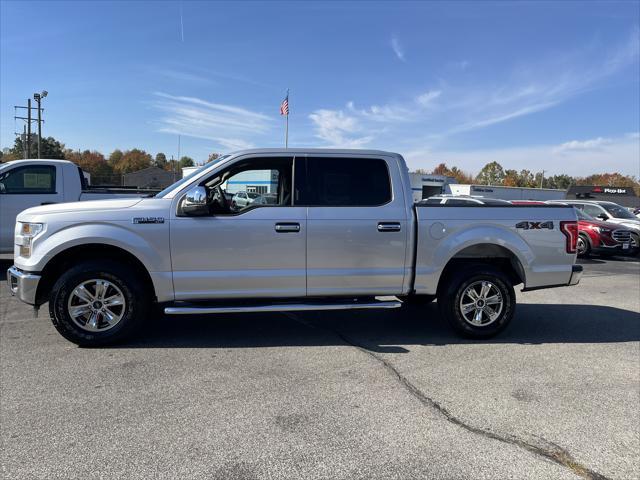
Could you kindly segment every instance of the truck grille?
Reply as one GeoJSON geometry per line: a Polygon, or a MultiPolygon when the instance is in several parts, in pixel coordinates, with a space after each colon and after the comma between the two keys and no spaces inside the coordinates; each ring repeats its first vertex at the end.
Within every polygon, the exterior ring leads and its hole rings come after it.
{"type": "Polygon", "coordinates": [[[614,230],[612,233],[612,238],[616,241],[620,243],[625,243],[630,242],[631,238],[631,232],[627,230],[614,230]]]}

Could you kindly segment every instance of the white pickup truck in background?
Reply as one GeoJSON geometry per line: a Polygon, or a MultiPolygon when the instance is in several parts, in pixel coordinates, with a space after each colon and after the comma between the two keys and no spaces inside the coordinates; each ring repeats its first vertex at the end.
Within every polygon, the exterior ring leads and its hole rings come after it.
{"type": "Polygon", "coordinates": [[[153,190],[142,190],[119,188],[97,188],[88,186],[82,170],[75,164],[69,161],[63,160],[31,159],[33,160],[18,160],[0,164],[0,255],[13,253],[14,226],[17,214],[28,208],[41,205],[116,198],[121,197],[139,197],[157,192],[153,190]]]}

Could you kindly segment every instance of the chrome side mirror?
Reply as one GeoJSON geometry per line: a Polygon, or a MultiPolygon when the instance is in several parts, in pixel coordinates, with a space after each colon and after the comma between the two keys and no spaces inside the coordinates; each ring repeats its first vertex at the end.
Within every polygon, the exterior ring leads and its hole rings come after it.
{"type": "Polygon", "coordinates": [[[182,202],[182,214],[190,216],[199,216],[206,215],[210,212],[207,203],[207,192],[204,186],[196,186],[189,190],[186,194],[182,202]]]}

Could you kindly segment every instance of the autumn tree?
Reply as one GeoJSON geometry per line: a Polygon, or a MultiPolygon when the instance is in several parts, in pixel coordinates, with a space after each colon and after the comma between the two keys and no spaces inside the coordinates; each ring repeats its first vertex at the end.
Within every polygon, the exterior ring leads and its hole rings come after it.
{"type": "Polygon", "coordinates": [[[430,174],[437,175],[442,175],[452,177],[455,179],[456,183],[463,184],[468,184],[473,183],[473,177],[455,166],[450,168],[444,163],[442,163],[437,166],[434,169],[430,174]]]}
{"type": "Polygon", "coordinates": [[[215,160],[220,157],[220,154],[216,153],[211,153],[210,155],[209,153],[208,160],[206,161],[210,162],[214,160],[215,160]]]}
{"type": "Polygon", "coordinates": [[[96,151],[84,150],[83,152],[67,149],[65,152],[65,159],[73,162],[79,166],[82,170],[91,174],[93,183],[110,183],[111,178],[113,175],[113,170],[102,153],[96,151]]]}
{"type": "Polygon", "coordinates": [[[116,152],[115,150],[110,157],[109,162],[112,166],[113,170],[117,173],[123,174],[147,168],[151,165],[152,156],[143,150],[134,148],[134,149],[123,152],[120,159],[112,161],[112,158],[116,152]]]}
{"type": "Polygon", "coordinates": [[[477,176],[475,180],[477,183],[487,185],[500,185],[503,183],[505,176],[505,172],[502,166],[498,163],[494,161],[489,163],[485,165],[477,176]]]}

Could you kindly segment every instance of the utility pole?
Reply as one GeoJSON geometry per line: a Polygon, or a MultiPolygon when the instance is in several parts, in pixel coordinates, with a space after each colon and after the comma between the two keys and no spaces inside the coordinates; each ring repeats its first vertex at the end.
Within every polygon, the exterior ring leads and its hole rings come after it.
{"type": "MultiPolygon", "coordinates": [[[[31,106],[31,99],[27,99],[27,106],[22,106],[14,105],[15,114],[14,116],[14,120],[24,120],[25,124],[22,133],[15,132],[16,135],[20,135],[23,143],[23,155],[25,159],[31,158],[31,125],[33,121],[32,115],[32,111],[37,108],[31,106]],[[27,116],[25,117],[17,115],[18,109],[27,109],[27,116]]],[[[44,110],[40,105],[40,99],[47,96],[47,92],[45,90],[40,94],[34,94],[34,98],[38,101],[37,113],[38,129],[38,157],[40,157],[41,124],[45,122],[42,118],[42,113],[44,110]]]]}
{"type": "Polygon", "coordinates": [[[37,148],[38,158],[41,158],[41,140],[42,134],[41,136],[42,131],[41,127],[42,122],[41,113],[41,100],[47,96],[48,92],[45,90],[40,93],[34,93],[33,96],[37,103],[38,120],[38,135],[37,148]]]}
{"type": "Polygon", "coordinates": [[[27,119],[28,117],[27,124],[27,145],[26,149],[27,155],[27,159],[31,158],[30,150],[31,128],[31,99],[29,98],[27,102],[27,119]]]}
{"type": "Polygon", "coordinates": [[[21,135],[22,139],[23,157],[25,159],[27,158],[26,147],[26,125],[23,125],[23,134],[21,135]]]}

